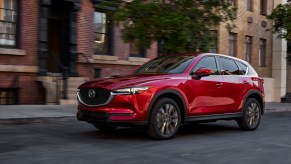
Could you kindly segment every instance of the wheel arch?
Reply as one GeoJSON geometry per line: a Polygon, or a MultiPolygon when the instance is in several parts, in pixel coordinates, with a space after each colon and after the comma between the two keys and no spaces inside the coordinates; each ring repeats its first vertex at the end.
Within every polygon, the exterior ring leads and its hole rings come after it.
{"type": "Polygon", "coordinates": [[[244,99],[244,101],[243,106],[244,104],[248,98],[252,98],[256,99],[259,103],[261,107],[262,113],[263,115],[264,113],[265,103],[263,97],[259,91],[255,90],[250,90],[252,91],[249,91],[246,95],[244,99]]]}
{"type": "Polygon", "coordinates": [[[150,103],[148,107],[146,119],[147,120],[149,121],[152,110],[153,105],[157,102],[157,100],[164,97],[169,98],[175,101],[179,107],[180,108],[181,116],[181,122],[184,122],[188,114],[187,113],[187,108],[186,104],[187,104],[184,97],[179,91],[172,89],[167,89],[159,92],[152,98],[150,103]]]}

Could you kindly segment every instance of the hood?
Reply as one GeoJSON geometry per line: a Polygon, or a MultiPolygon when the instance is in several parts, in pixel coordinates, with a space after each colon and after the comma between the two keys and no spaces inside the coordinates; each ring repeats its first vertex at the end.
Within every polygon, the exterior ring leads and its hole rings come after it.
{"type": "Polygon", "coordinates": [[[171,75],[169,74],[131,74],[133,75],[114,76],[112,76],[108,78],[101,78],[86,82],[80,86],[78,87],[81,88],[105,88],[109,90],[115,89],[128,87],[140,85],[143,83],[148,82],[159,80],[163,80],[171,78],[171,75]]]}

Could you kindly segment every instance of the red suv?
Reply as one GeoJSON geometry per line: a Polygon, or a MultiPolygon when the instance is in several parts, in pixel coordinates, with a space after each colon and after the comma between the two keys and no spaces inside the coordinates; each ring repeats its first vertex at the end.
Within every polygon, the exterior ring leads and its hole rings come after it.
{"type": "Polygon", "coordinates": [[[86,121],[92,124],[100,130],[112,130],[119,126],[123,126],[146,125],[149,136],[159,139],[168,139],[174,136],[182,123],[195,122],[207,122],[219,120],[235,120],[241,129],[246,130],[255,130],[259,125],[261,116],[264,112],[264,96],[263,81],[258,75],[249,63],[234,57],[209,53],[206,53],[197,55],[161,56],[149,61],[135,70],[132,74],[124,76],[115,76],[108,78],[103,78],[90,81],[85,83],[80,86],[77,95],[79,103],[78,105],[77,120],[86,121]]]}

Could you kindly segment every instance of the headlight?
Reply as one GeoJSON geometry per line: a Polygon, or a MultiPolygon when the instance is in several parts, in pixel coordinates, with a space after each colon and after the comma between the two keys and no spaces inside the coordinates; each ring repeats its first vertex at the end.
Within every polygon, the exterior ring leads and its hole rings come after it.
{"type": "Polygon", "coordinates": [[[149,89],[151,87],[133,87],[129,88],[125,88],[114,90],[111,92],[117,95],[120,94],[125,94],[123,95],[132,94],[139,94],[149,89]]]}

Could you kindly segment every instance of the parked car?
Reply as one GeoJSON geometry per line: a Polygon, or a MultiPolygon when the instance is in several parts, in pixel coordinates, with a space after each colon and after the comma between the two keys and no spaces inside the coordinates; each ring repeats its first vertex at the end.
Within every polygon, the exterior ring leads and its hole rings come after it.
{"type": "Polygon", "coordinates": [[[97,128],[101,130],[112,130],[119,126],[127,126],[146,125],[149,136],[158,139],[168,139],[174,136],[182,123],[195,122],[207,122],[219,120],[235,120],[241,129],[250,131],[255,129],[260,125],[261,116],[264,112],[264,98],[263,79],[259,77],[251,65],[245,61],[237,58],[218,54],[207,53],[197,55],[161,56],[151,60],[138,68],[132,74],[124,76],[113,76],[109,78],[101,78],[86,82],[80,86],[77,95],[79,103],[78,105],[77,120],[86,121],[92,124],[97,128]]]}

